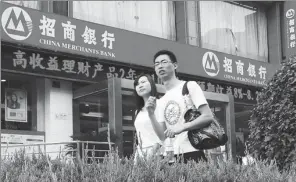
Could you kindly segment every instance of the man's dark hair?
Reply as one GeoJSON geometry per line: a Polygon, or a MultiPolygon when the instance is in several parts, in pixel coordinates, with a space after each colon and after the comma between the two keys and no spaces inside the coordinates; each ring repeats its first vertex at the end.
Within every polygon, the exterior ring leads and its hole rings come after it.
{"type": "Polygon", "coordinates": [[[168,55],[168,56],[170,59],[172,63],[177,63],[177,60],[175,54],[173,52],[166,50],[160,50],[162,51],[158,51],[154,56],[154,63],[155,61],[155,60],[158,56],[163,55],[168,55]]]}

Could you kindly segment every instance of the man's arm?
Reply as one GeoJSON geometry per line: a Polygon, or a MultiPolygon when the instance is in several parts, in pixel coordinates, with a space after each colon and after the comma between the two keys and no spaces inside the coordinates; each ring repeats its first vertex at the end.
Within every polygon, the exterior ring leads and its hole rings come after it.
{"type": "Polygon", "coordinates": [[[190,130],[203,128],[207,126],[212,122],[214,118],[211,110],[205,97],[203,92],[200,87],[196,82],[190,81],[187,85],[191,99],[196,108],[200,111],[201,115],[199,117],[192,121],[184,124],[183,127],[183,131],[188,131],[190,130]]]}
{"type": "Polygon", "coordinates": [[[189,122],[183,124],[183,128],[182,131],[187,131],[195,129],[199,129],[203,128],[207,126],[213,121],[213,117],[212,113],[207,112],[210,110],[210,109],[208,105],[201,105],[198,110],[200,111],[201,115],[193,121],[189,122]]]}
{"type": "Polygon", "coordinates": [[[190,81],[187,85],[191,99],[196,108],[200,111],[201,115],[197,118],[191,122],[185,123],[179,126],[165,131],[165,135],[168,137],[172,137],[185,131],[187,131],[195,129],[199,129],[207,126],[214,120],[213,115],[204,95],[203,92],[200,87],[196,82],[190,81]]]}

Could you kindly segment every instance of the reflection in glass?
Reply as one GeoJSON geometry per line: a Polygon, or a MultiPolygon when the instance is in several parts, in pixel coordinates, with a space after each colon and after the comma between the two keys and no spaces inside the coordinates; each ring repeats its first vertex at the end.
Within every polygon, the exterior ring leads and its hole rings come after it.
{"type": "Polygon", "coordinates": [[[238,157],[238,161],[241,162],[242,162],[242,156],[243,158],[246,154],[245,155],[246,146],[246,142],[250,133],[248,124],[250,119],[251,113],[252,115],[252,109],[255,107],[252,105],[240,104],[236,103],[235,106],[235,120],[236,144],[236,152],[238,157]]]}
{"type": "MultiPolygon", "coordinates": [[[[224,103],[219,102],[211,101],[208,100],[209,106],[211,110],[214,114],[217,119],[224,129],[227,134],[226,119],[226,104],[224,103]]],[[[212,149],[205,151],[208,156],[211,155],[209,156],[213,159],[217,158],[221,158],[226,159],[226,154],[227,152],[226,145],[222,146],[212,149]]]]}
{"type": "Polygon", "coordinates": [[[253,105],[249,105],[241,104],[236,103],[235,106],[235,124],[236,128],[235,130],[238,138],[239,136],[240,138],[240,139],[243,143],[247,140],[249,133],[249,129],[248,122],[249,122],[252,111],[252,110],[254,107],[253,105]]]}
{"type": "Polygon", "coordinates": [[[268,58],[267,33],[267,17],[264,9],[257,7],[247,6],[237,2],[208,1],[201,1],[200,4],[201,36],[202,42],[202,47],[244,57],[246,57],[266,62],[268,58]]]}
{"type": "Polygon", "coordinates": [[[122,106],[123,120],[123,155],[127,157],[131,157],[132,153],[133,154],[135,142],[136,142],[135,133],[136,135],[134,124],[134,120],[136,107],[135,100],[132,94],[132,91],[124,91],[122,97],[123,103],[122,101],[123,107],[122,106]]]}
{"type": "MultiPolygon", "coordinates": [[[[73,140],[88,141],[104,142],[108,142],[108,125],[109,121],[108,116],[109,116],[108,111],[108,92],[104,92],[99,94],[93,94],[82,97],[76,100],[75,102],[78,102],[80,133],[77,135],[73,136],[73,140]]],[[[94,151],[94,157],[101,159],[107,154],[106,151],[101,150],[109,150],[109,144],[93,144],[89,143],[83,147],[89,151],[86,151],[90,161],[94,151]]],[[[75,109],[74,112],[78,112],[75,109]]]]}
{"type": "Polygon", "coordinates": [[[26,7],[34,9],[36,9],[40,10],[40,2],[38,1],[22,1],[24,0],[19,1],[15,0],[17,1],[13,1],[9,0],[11,1],[2,1],[4,2],[14,4],[20,6],[26,7]]]}
{"type": "Polygon", "coordinates": [[[226,113],[225,109],[226,105],[225,104],[211,101],[208,101],[210,107],[212,111],[215,115],[219,121],[222,126],[223,126],[225,130],[226,128],[226,113]]]}

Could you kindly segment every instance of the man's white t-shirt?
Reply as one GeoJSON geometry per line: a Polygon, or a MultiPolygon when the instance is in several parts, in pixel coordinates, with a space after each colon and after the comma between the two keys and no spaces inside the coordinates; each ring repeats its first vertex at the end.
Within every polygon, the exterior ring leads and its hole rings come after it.
{"type": "MultiPolygon", "coordinates": [[[[141,145],[142,148],[150,147],[157,143],[162,144],[161,140],[159,138],[153,128],[153,126],[149,117],[148,112],[146,109],[142,109],[137,115],[134,123],[137,134],[138,142],[139,147],[141,145]]],[[[159,102],[157,99],[156,102],[155,116],[158,122],[160,122],[158,119],[159,114],[158,113],[158,108],[159,102]]]]}
{"type": "MultiPolygon", "coordinates": [[[[184,116],[187,110],[182,94],[182,90],[185,83],[185,80],[173,88],[167,91],[164,96],[159,99],[158,107],[159,113],[159,121],[165,121],[167,129],[168,128],[178,127],[185,123],[184,116]]],[[[190,143],[188,138],[187,131],[186,131],[177,135],[172,139],[173,141],[174,154],[179,154],[197,151],[190,143]]],[[[200,87],[197,83],[193,81],[188,81],[187,85],[191,98],[197,109],[200,105],[208,104],[200,87]]]]}

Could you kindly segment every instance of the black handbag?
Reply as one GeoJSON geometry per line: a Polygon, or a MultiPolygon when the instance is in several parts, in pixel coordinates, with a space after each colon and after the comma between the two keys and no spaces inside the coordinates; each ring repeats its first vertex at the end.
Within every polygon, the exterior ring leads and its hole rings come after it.
{"type": "MultiPolygon", "coordinates": [[[[226,144],[228,140],[228,138],[223,128],[213,113],[214,118],[212,122],[207,126],[201,129],[196,129],[188,131],[188,138],[192,146],[197,149],[202,150],[212,149],[226,144]]],[[[183,87],[182,92],[187,109],[188,109],[184,115],[185,122],[190,122],[194,120],[201,115],[201,114],[195,106],[192,101],[187,87],[187,82],[186,82],[183,87]]]]}

